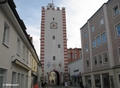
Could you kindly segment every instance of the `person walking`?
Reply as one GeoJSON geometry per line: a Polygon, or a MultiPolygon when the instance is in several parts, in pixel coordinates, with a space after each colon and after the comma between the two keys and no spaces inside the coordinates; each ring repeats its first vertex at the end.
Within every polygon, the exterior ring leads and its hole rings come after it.
{"type": "Polygon", "coordinates": [[[42,80],[41,85],[41,87],[44,88],[44,84],[42,80]]]}
{"type": "Polygon", "coordinates": [[[80,85],[81,86],[79,87],[84,88],[83,82],[81,80],[80,85]]]}
{"type": "Polygon", "coordinates": [[[47,88],[47,81],[45,81],[44,84],[44,88],[47,88]]]}

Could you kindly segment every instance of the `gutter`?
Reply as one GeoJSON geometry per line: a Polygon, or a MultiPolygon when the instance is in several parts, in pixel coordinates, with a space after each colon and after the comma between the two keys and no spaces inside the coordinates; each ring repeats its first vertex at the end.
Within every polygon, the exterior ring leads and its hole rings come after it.
{"type": "Polygon", "coordinates": [[[8,1],[6,0],[2,1],[1,0],[0,4],[4,4],[8,1]]]}

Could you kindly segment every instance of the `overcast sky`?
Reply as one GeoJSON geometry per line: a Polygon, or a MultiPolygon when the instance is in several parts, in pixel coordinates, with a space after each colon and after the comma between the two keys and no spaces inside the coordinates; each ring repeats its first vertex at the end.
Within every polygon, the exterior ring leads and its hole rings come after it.
{"type": "MultiPolygon", "coordinates": [[[[55,7],[65,7],[66,9],[66,16],[67,32],[67,39],[68,39],[67,43],[67,47],[70,48],[74,48],[76,47],[81,48],[81,44],[80,29],[87,21],[102,5],[108,1],[109,0],[53,0],[55,7]]],[[[49,4],[47,3],[52,3],[52,0],[14,0],[15,3],[17,8],[16,8],[18,13],[20,17],[24,22],[27,28],[27,32],[33,37],[33,43],[37,52],[38,56],[40,56],[40,32],[41,24],[40,26],[41,18],[41,6],[46,6],[49,4]]]]}

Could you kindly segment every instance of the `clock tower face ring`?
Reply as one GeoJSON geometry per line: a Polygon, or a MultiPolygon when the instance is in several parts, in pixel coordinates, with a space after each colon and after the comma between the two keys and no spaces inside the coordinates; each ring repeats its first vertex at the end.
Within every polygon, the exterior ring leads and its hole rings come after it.
{"type": "Polygon", "coordinates": [[[57,23],[55,22],[51,22],[50,25],[51,29],[57,29],[57,23]]]}

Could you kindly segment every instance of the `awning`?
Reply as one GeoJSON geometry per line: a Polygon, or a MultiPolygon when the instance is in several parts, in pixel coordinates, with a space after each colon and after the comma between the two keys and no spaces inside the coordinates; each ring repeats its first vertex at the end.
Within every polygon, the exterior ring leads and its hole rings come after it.
{"type": "Polygon", "coordinates": [[[28,70],[30,70],[30,68],[25,64],[19,60],[18,59],[14,59],[12,62],[28,70]]]}
{"type": "Polygon", "coordinates": [[[78,74],[74,75],[71,76],[73,77],[78,77],[80,75],[78,74]]]}

